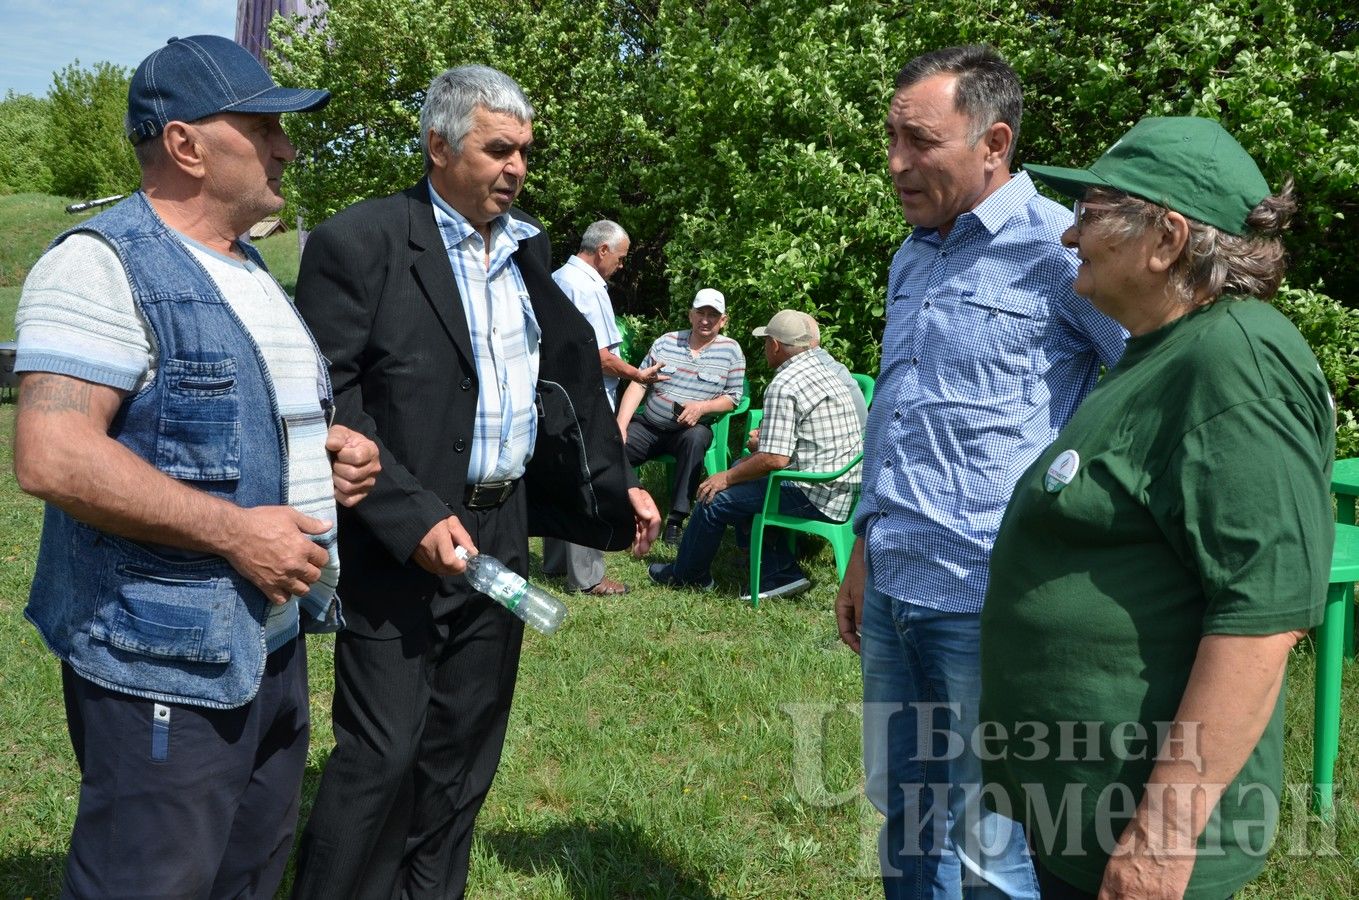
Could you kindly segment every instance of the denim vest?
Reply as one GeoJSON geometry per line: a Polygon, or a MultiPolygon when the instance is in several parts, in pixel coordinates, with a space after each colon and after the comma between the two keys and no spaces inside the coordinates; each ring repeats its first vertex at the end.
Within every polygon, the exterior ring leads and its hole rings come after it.
{"type": "MultiPolygon", "coordinates": [[[[48,503],[34,581],[25,613],[53,652],[83,677],[112,690],[156,700],[217,708],[239,707],[255,697],[265,666],[264,623],[269,605],[265,596],[222,557],[129,540],[88,526],[48,503]]],[[[110,436],[165,474],[241,507],[284,504],[287,484],[285,437],[272,385],[259,350],[210,277],[139,193],[55,239],[54,246],[74,231],[94,232],[110,243],[123,263],[135,302],[154,334],[158,352],[157,372],[152,382],[124,401],[110,425],[110,436]]],[[[254,247],[244,245],[253,263],[264,266],[254,247]]]]}

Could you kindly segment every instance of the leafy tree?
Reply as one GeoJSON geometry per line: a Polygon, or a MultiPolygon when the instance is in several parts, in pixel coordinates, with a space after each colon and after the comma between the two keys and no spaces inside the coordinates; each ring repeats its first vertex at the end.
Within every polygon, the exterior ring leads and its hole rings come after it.
{"type": "MultiPolygon", "coordinates": [[[[510,2],[473,3],[466,0],[337,0],[312,20],[276,21],[273,73],[283,83],[326,86],[335,96],[322,113],[291,117],[286,125],[299,149],[299,161],[289,169],[290,197],[312,225],[359,199],[394,191],[413,183],[424,173],[418,138],[418,115],[430,79],[449,66],[475,62],[494,65],[517,79],[537,109],[534,159],[522,204],[550,226],[561,259],[575,249],[574,240],[592,220],[614,217],[635,235],[629,268],[635,272],[658,271],[646,261],[661,251],[636,174],[644,168],[647,146],[643,99],[637,96],[635,66],[625,47],[632,38],[622,28],[631,8],[617,0],[544,0],[531,6],[510,2]]],[[[635,292],[637,282],[620,273],[625,294],[635,292]]]]}
{"type": "MultiPolygon", "coordinates": [[[[430,76],[446,66],[475,60],[496,65],[517,78],[538,107],[537,150],[523,204],[551,226],[562,259],[585,224],[604,215],[618,219],[634,236],[634,250],[619,304],[631,313],[653,314],[654,330],[677,323],[695,288],[709,283],[729,293],[735,337],[786,305],[816,313],[828,346],[857,371],[876,371],[888,260],[907,232],[887,177],[881,126],[897,69],[917,52],[949,44],[990,42],[1014,64],[1025,84],[1026,108],[1017,161],[1086,165],[1143,115],[1194,114],[1219,118],[1259,160],[1272,186],[1293,174],[1305,208],[1289,239],[1293,262],[1286,310],[1303,319],[1312,340],[1348,339],[1353,319],[1331,297],[1359,305],[1359,273],[1349,262],[1359,241],[1359,101],[1359,14],[1338,0],[1069,0],[962,0],[944,5],[808,0],[546,0],[528,5],[499,0],[333,0],[321,28],[278,32],[279,77],[332,87],[337,98],[324,114],[293,125],[304,159],[296,174],[302,204],[312,218],[412,182],[422,170],[415,142],[417,112],[430,76]]],[[[1329,356],[1327,372],[1342,404],[1359,403],[1359,362],[1347,351],[1329,356]]]]}
{"type": "Polygon", "coordinates": [[[42,149],[49,122],[49,105],[46,100],[10,91],[0,103],[0,193],[16,193],[25,192],[46,193],[52,189],[52,173],[45,160],[42,149]]]}
{"type": "Polygon", "coordinates": [[[45,144],[46,160],[51,172],[53,190],[59,194],[75,197],[92,197],[129,192],[136,189],[140,179],[138,167],[124,128],[130,72],[107,62],[98,62],[92,70],[81,68],[77,60],[56,74],[48,98],[50,117],[45,144]]]}

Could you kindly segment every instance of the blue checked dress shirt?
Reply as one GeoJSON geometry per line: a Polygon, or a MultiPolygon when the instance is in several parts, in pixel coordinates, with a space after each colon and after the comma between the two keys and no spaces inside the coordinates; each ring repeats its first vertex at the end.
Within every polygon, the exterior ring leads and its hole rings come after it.
{"type": "Polygon", "coordinates": [[[1071,210],[1038,196],[1027,173],[1020,173],[954,223],[946,238],[931,228],[916,228],[894,256],[889,275],[881,370],[867,424],[862,498],[855,517],[855,532],[863,537],[875,588],[896,599],[946,612],[979,613],[987,587],[989,554],[1002,516],[1017,479],[1058,433],[1097,380],[1100,362],[1111,367],[1120,358],[1127,332],[1071,291],[1078,260],[1060,245],[1059,236],[1071,223],[1071,210]]]}
{"type": "Polygon", "coordinates": [[[491,253],[487,267],[485,241],[468,220],[447,204],[430,186],[435,220],[444,240],[469,329],[479,389],[475,427],[470,452],[467,483],[521,478],[535,445],[537,425],[535,402],[539,360],[540,330],[520,272],[511,257],[521,242],[538,234],[539,228],[503,214],[491,222],[491,253]]]}

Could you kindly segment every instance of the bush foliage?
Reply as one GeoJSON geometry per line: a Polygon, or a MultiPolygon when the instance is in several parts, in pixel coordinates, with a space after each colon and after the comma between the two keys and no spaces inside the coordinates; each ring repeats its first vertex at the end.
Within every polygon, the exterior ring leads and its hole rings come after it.
{"type": "Polygon", "coordinates": [[[91,198],[134,191],[140,182],[140,173],[124,128],[130,72],[107,62],[97,63],[93,69],[83,69],[77,61],[56,74],[48,98],[51,116],[46,143],[47,163],[52,171],[52,191],[67,196],[91,198]]]}
{"type": "MultiPolygon", "coordinates": [[[[697,286],[720,286],[731,298],[731,332],[738,337],[785,305],[817,314],[828,346],[856,370],[876,371],[887,260],[908,231],[889,188],[881,126],[897,68],[918,52],[952,43],[991,42],[1013,63],[1025,83],[1027,108],[1017,160],[1086,165],[1144,114],[1192,114],[1216,117],[1253,152],[1273,186],[1294,175],[1304,208],[1289,240],[1293,263],[1286,309],[1308,316],[1310,338],[1342,337],[1333,327],[1352,318],[1336,301],[1359,302],[1359,274],[1347,261],[1359,239],[1359,109],[1352,86],[1359,83],[1359,15],[1337,0],[1155,0],[1141,5],[1112,0],[1032,3],[974,0],[936,6],[869,0],[829,4],[821,0],[548,0],[532,4],[459,0],[333,0],[321,21],[276,24],[277,74],[284,83],[326,85],[337,95],[325,112],[289,123],[301,153],[293,195],[313,222],[360,198],[398,189],[420,177],[416,119],[427,81],[443,67],[471,61],[493,64],[517,78],[537,107],[535,159],[522,203],[548,224],[563,259],[585,225],[599,217],[616,218],[633,234],[633,253],[616,292],[621,310],[677,322],[697,286]]],[[[1347,348],[1317,348],[1346,411],[1359,372],[1347,348]]]]}
{"type": "Polygon", "coordinates": [[[52,173],[41,150],[50,121],[50,105],[47,100],[10,91],[0,103],[0,193],[49,193],[52,188],[52,173]]]}
{"type": "Polygon", "coordinates": [[[141,180],[138,167],[123,128],[130,72],[104,61],[87,70],[76,61],[56,73],[49,93],[43,98],[9,92],[0,103],[0,193],[55,193],[62,196],[87,199],[134,191],[141,180]]]}

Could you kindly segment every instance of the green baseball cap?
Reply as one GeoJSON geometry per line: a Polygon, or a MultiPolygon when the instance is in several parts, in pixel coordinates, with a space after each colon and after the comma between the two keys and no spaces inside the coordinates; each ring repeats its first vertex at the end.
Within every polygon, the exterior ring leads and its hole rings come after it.
{"type": "Polygon", "coordinates": [[[1113,188],[1138,197],[1238,236],[1247,233],[1246,219],[1252,209],[1272,193],[1252,158],[1217,121],[1195,117],[1149,117],[1141,120],[1087,169],[1081,169],[1025,164],[1024,169],[1059,192],[1079,200],[1091,186],[1113,188]]]}

